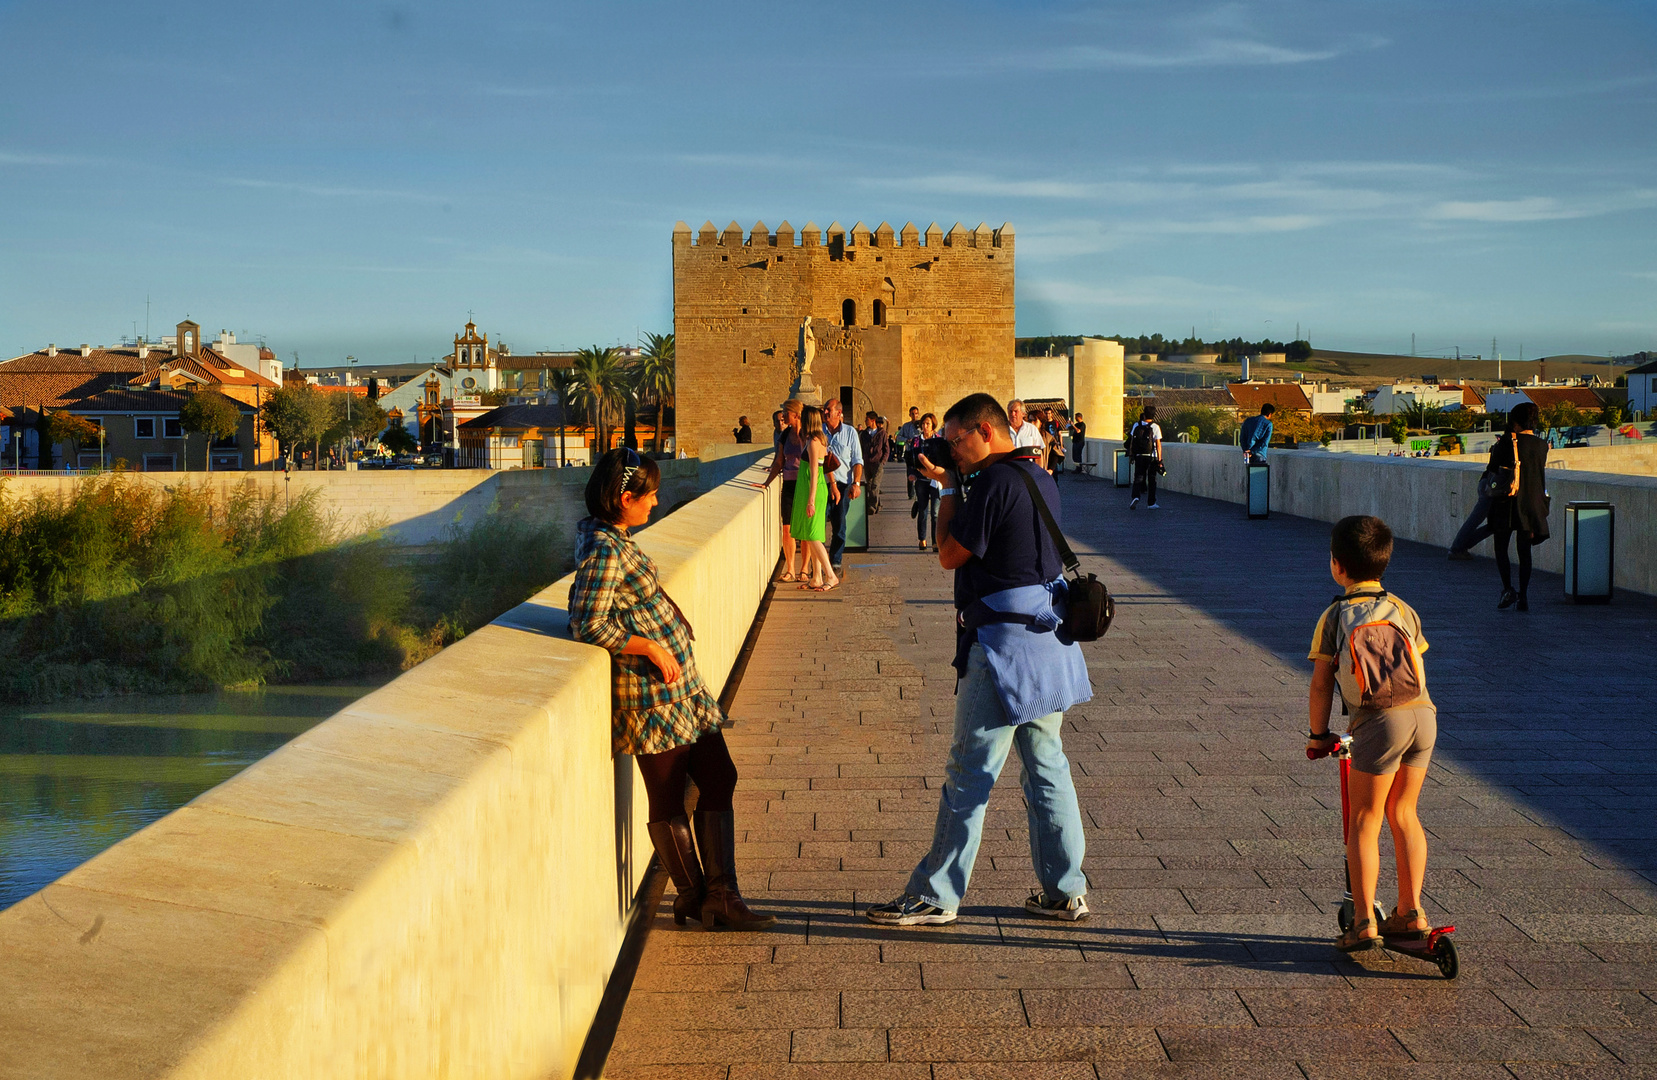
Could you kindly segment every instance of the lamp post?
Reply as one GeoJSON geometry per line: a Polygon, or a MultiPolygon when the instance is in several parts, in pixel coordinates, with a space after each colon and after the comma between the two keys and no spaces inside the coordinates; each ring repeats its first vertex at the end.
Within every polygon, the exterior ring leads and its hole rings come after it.
{"type": "Polygon", "coordinates": [[[351,412],[352,382],[354,378],[354,365],[357,359],[351,355],[346,356],[348,370],[345,382],[345,390],[347,405],[346,455],[345,464],[348,470],[352,462],[352,447],[354,440],[354,433],[352,429],[351,412]]]}

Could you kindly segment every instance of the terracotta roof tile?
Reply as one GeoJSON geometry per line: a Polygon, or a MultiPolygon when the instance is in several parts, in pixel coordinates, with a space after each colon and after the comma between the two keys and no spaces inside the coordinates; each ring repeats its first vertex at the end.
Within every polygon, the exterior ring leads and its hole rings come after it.
{"type": "Polygon", "coordinates": [[[1259,384],[1251,383],[1229,383],[1227,389],[1240,409],[1257,413],[1261,407],[1268,403],[1281,410],[1306,411],[1311,410],[1311,403],[1300,386],[1294,383],[1259,384]]]}
{"type": "Polygon", "coordinates": [[[1541,408],[1564,403],[1570,403],[1580,409],[1598,410],[1603,407],[1603,402],[1593,390],[1587,387],[1522,387],[1517,388],[1541,408]]]}

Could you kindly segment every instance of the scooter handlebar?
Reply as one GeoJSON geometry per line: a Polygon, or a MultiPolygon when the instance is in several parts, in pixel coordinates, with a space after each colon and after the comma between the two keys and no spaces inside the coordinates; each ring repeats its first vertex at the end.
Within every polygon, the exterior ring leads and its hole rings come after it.
{"type": "Polygon", "coordinates": [[[1316,760],[1330,756],[1335,753],[1340,744],[1338,741],[1332,741],[1327,748],[1319,748],[1307,747],[1306,754],[1309,760],[1316,760]]]}

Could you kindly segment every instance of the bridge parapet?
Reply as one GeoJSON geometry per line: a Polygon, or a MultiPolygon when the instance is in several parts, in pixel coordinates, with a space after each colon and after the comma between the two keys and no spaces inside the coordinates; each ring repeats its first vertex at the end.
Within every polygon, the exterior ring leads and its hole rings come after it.
{"type": "MultiPolygon", "coordinates": [[[[570,1075],[620,946],[629,909],[649,858],[645,803],[632,761],[609,753],[610,663],[604,651],[567,640],[567,578],[0,916],[0,1077],[264,1077],[393,1076],[541,1077],[570,1075]]],[[[757,464],[640,534],[667,587],[696,627],[698,664],[715,691],[729,675],[775,564],[779,527],[777,487],[762,488],[757,464]]]]}

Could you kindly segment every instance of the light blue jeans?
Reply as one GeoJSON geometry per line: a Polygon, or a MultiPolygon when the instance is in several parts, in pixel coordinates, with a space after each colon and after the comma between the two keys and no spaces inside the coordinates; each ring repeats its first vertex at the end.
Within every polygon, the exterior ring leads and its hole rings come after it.
{"type": "Polygon", "coordinates": [[[1049,898],[1073,898],[1086,893],[1087,881],[1081,867],[1085,846],[1081,815],[1061,737],[1064,714],[1057,711],[1017,727],[1011,725],[994,686],[983,647],[976,644],[970,648],[966,673],[959,684],[952,746],[931,849],[912,873],[906,892],[940,908],[957,911],[967,888],[981,842],[985,811],[992,788],[1014,746],[1021,761],[1021,782],[1027,806],[1032,860],[1038,882],[1049,898]]]}

